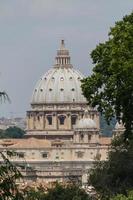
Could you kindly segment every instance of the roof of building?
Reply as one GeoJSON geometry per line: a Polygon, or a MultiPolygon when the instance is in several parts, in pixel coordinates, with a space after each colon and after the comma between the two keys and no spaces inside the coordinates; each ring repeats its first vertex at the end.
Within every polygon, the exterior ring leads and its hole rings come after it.
{"type": "Polygon", "coordinates": [[[83,76],[79,71],[75,70],[71,64],[70,59],[69,52],[65,47],[64,40],[62,40],[60,49],[57,51],[56,62],[56,63],[53,68],[52,68],[45,74],[42,77],[38,82],[35,87],[32,97],[31,104],[60,103],[86,103],[86,100],[82,94],[81,87],[81,79],[83,79],[83,76]]]}
{"type": "MultiPolygon", "coordinates": [[[[53,146],[53,144],[62,144],[60,145],[64,144],[64,142],[60,140],[49,141],[49,140],[33,138],[28,138],[26,139],[1,139],[0,142],[0,148],[8,149],[12,150],[10,149],[39,149],[48,148],[53,146]]],[[[105,145],[110,145],[111,143],[111,139],[113,138],[109,137],[105,137],[101,136],[103,137],[99,137],[99,144],[104,146],[105,145]]],[[[70,146],[70,141],[68,145],[66,141],[65,143],[69,148],[72,144],[70,146]]]]}
{"type": "Polygon", "coordinates": [[[103,136],[99,138],[99,143],[102,145],[110,145],[111,143],[112,137],[105,137],[103,136]]]}
{"type": "Polygon", "coordinates": [[[36,148],[38,149],[46,147],[51,147],[51,142],[47,140],[43,139],[44,140],[33,138],[29,138],[25,139],[5,139],[0,141],[0,147],[8,148],[13,149],[22,148],[27,149],[32,148],[36,148]]]}

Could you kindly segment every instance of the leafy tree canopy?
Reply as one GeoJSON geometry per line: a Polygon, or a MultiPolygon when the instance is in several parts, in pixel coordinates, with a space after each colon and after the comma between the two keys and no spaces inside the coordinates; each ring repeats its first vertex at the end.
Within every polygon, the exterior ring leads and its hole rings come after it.
{"type": "MultiPolygon", "coordinates": [[[[18,169],[17,169],[15,165],[14,165],[8,160],[7,156],[4,155],[5,153],[0,153],[0,155],[3,160],[3,161],[0,166],[0,199],[3,200],[18,200],[23,200],[23,196],[21,191],[20,193],[17,183],[17,179],[18,180],[23,177],[22,176],[18,169]]],[[[9,158],[12,154],[12,153],[7,151],[6,154],[7,154],[9,158]]]]}
{"type": "Polygon", "coordinates": [[[113,198],[110,199],[113,200],[132,200],[133,198],[133,191],[128,192],[128,195],[126,196],[121,194],[117,195],[113,198]]]}
{"type": "Polygon", "coordinates": [[[69,184],[71,185],[64,186],[58,183],[52,188],[47,190],[42,187],[39,187],[35,189],[33,188],[27,188],[24,193],[25,193],[24,198],[26,200],[57,200],[89,200],[90,198],[86,192],[82,189],[79,188],[79,186],[73,185],[69,184]]]}
{"type": "Polygon", "coordinates": [[[3,91],[0,91],[0,101],[1,103],[4,99],[4,101],[7,100],[9,102],[11,102],[9,97],[7,93],[3,91]]]}
{"type": "Polygon", "coordinates": [[[133,139],[129,141],[129,144],[123,143],[123,139],[124,135],[120,135],[122,136],[117,136],[112,142],[109,153],[108,154],[108,160],[103,162],[100,161],[95,163],[94,166],[95,167],[90,170],[89,184],[93,185],[98,193],[100,194],[102,200],[103,199],[108,199],[113,196],[117,194],[117,193],[127,195],[128,190],[133,188],[133,139]]]}
{"type": "Polygon", "coordinates": [[[12,127],[7,128],[9,129],[4,130],[0,130],[0,138],[23,138],[25,133],[26,132],[18,127],[14,127],[16,126],[12,127]]]}
{"type": "Polygon", "coordinates": [[[91,53],[91,57],[95,66],[93,69],[93,74],[89,77],[83,79],[82,84],[83,95],[87,98],[89,104],[93,107],[97,106],[98,110],[99,111],[104,114],[108,122],[109,122],[112,117],[116,117],[119,122],[121,119],[126,129],[125,134],[125,138],[129,138],[132,134],[133,120],[133,13],[124,17],[122,21],[116,22],[115,26],[110,30],[109,35],[108,41],[104,43],[100,43],[91,53]]]}

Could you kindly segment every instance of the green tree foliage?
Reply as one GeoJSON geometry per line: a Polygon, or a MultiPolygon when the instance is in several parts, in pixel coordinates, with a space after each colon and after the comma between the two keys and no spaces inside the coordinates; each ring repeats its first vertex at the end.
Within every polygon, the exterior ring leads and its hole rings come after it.
{"type": "Polygon", "coordinates": [[[26,132],[18,127],[14,127],[16,126],[12,127],[7,128],[9,129],[4,130],[0,130],[0,138],[23,138],[25,133],[26,132]]]}
{"type": "MultiPolygon", "coordinates": [[[[21,192],[19,190],[16,181],[22,178],[22,177],[20,173],[15,166],[15,165],[12,164],[4,154],[5,153],[0,153],[1,157],[2,157],[3,161],[0,166],[0,200],[23,200],[23,196],[21,192]]],[[[13,154],[10,152],[6,152],[9,157],[13,154]]]]}
{"type": "MultiPolygon", "coordinates": [[[[12,156],[12,153],[8,151],[4,152],[5,153],[0,152],[0,156],[2,160],[2,162],[0,164],[0,200],[24,200],[23,197],[22,193],[20,192],[18,187],[17,182],[20,178],[22,178],[21,174],[14,164],[11,163],[7,157],[8,155],[8,157],[12,156]],[[6,152],[6,156],[5,154],[6,152]]],[[[0,100],[1,102],[6,100],[10,102],[10,100],[6,92],[0,92],[0,100]]],[[[2,133],[3,135],[2,129],[0,132],[2,133]]]]}
{"type": "Polygon", "coordinates": [[[9,103],[10,101],[10,99],[6,92],[2,91],[4,92],[0,92],[0,99],[1,103],[4,99],[5,102],[7,100],[9,103]]]}
{"type": "Polygon", "coordinates": [[[47,194],[46,196],[46,200],[58,200],[56,199],[61,200],[69,200],[67,199],[72,200],[89,200],[89,198],[85,191],[79,188],[78,186],[74,185],[69,185],[66,187],[60,186],[62,185],[57,184],[55,188],[54,189],[50,189],[47,194]]]}
{"type": "Polygon", "coordinates": [[[28,187],[23,190],[23,195],[25,200],[46,200],[45,196],[46,198],[46,192],[47,192],[45,188],[40,186],[36,188],[37,189],[30,187],[28,187]]]}
{"type": "Polygon", "coordinates": [[[133,188],[133,140],[129,140],[129,144],[123,143],[123,135],[120,136],[115,138],[112,142],[109,153],[108,154],[108,160],[103,162],[97,162],[94,164],[94,168],[90,170],[89,184],[93,185],[100,195],[102,199],[110,199],[108,198],[117,194],[117,193],[127,195],[126,191],[133,188]]]}
{"type": "Polygon", "coordinates": [[[128,192],[128,195],[126,196],[121,194],[117,195],[113,198],[110,199],[113,200],[133,200],[133,191],[128,192]]]}
{"type": "Polygon", "coordinates": [[[114,27],[110,29],[109,35],[109,39],[105,43],[101,43],[92,51],[91,55],[93,62],[96,65],[93,69],[93,74],[89,77],[83,79],[82,84],[83,95],[87,98],[89,104],[93,107],[97,106],[98,110],[105,115],[105,117],[109,122],[112,117],[116,117],[117,121],[122,120],[123,124],[124,124],[126,129],[125,133],[125,137],[128,138],[132,135],[133,119],[133,13],[129,14],[131,15],[126,16],[120,21],[116,23],[114,27]]]}
{"type": "Polygon", "coordinates": [[[37,189],[29,188],[25,192],[25,200],[88,200],[90,199],[88,195],[84,190],[79,188],[79,187],[75,185],[71,185],[63,186],[57,183],[53,188],[46,190],[42,187],[38,187],[37,189]]]}

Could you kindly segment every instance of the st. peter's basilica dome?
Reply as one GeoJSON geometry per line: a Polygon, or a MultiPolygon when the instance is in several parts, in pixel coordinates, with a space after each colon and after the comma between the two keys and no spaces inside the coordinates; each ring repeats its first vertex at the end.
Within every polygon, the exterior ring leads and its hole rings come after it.
{"type": "Polygon", "coordinates": [[[70,61],[70,57],[69,52],[65,47],[64,40],[62,40],[60,48],[57,51],[57,55],[55,59],[55,63],[53,67],[45,73],[35,86],[32,97],[31,104],[31,110],[27,111],[27,132],[28,136],[44,137],[45,138],[53,140],[58,138],[65,140],[69,140],[73,139],[73,133],[75,126],[78,126],[76,130],[81,129],[89,129],[89,131],[96,131],[99,127],[99,115],[97,111],[89,106],[85,98],[82,93],[81,86],[81,81],[84,77],[80,72],[74,69],[70,61]]]}
{"type": "Polygon", "coordinates": [[[53,68],[52,68],[45,74],[44,74],[35,87],[32,97],[31,105],[32,104],[37,104],[58,103],[85,103],[86,101],[83,95],[82,96],[81,85],[81,80],[83,76],[80,72],[74,69],[70,62],[70,60],[69,51],[65,48],[64,41],[65,40],[62,40],[60,49],[58,50],[57,51],[56,63],[53,68]]]}

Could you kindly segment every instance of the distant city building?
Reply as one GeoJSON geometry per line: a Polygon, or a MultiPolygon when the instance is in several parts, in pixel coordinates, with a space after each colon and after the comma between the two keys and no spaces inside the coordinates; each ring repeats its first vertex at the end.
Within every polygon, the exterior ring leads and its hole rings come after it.
{"type": "Polygon", "coordinates": [[[0,117],[0,129],[5,130],[10,127],[14,127],[15,126],[20,128],[24,130],[26,129],[26,119],[20,117],[12,118],[6,118],[2,117],[1,119],[0,117]]]}
{"type": "Polygon", "coordinates": [[[31,110],[27,111],[27,133],[24,139],[16,139],[0,140],[0,150],[10,149],[17,152],[16,156],[12,157],[12,161],[19,165],[24,176],[27,182],[34,181],[49,182],[56,181],[68,181],[73,179],[82,181],[84,185],[87,183],[88,170],[92,167],[94,160],[100,160],[102,161],[107,159],[107,152],[112,138],[100,136],[99,117],[99,113],[94,109],[87,105],[87,101],[82,94],[81,87],[81,80],[83,79],[83,75],[78,71],[74,69],[71,63],[69,52],[65,47],[64,40],[62,40],[60,48],[57,52],[55,65],[45,74],[40,79],[34,89],[31,101],[31,110]]]}

